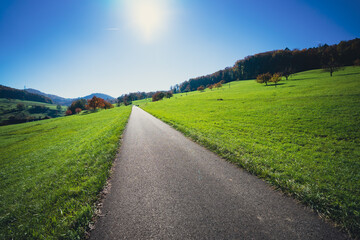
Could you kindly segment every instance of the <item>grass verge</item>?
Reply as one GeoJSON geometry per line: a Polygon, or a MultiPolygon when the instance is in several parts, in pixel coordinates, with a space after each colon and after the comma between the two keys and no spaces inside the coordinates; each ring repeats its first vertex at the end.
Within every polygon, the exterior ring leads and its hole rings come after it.
{"type": "Polygon", "coordinates": [[[332,77],[318,69],[297,74],[289,80],[281,82],[277,87],[260,85],[254,81],[242,81],[225,84],[222,89],[202,92],[193,92],[186,94],[176,94],[173,98],[151,103],[144,103],[140,105],[143,109],[173,126],[196,141],[227,159],[268,181],[275,186],[292,195],[321,214],[332,219],[354,237],[360,237],[360,71],[360,67],[346,67],[344,71],[336,72],[332,77]]]}
{"type": "Polygon", "coordinates": [[[119,144],[119,139],[126,124],[131,111],[131,107],[121,107],[85,115],[79,115],[28,123],[0,127],[0,239],[78,239],[82,238],[94,211],[94,204],[100,191],[105,183],[119,144]]]}

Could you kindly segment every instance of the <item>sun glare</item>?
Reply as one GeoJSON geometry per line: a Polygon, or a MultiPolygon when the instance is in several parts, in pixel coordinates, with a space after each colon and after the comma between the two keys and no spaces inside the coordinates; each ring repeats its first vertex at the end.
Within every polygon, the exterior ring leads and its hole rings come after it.
{"type": "Polygon", "coordinates": [[[147,42],[152,41],[156,38],[159,37],[166,27],[169,15],[169,7],[167,1],[163,0],[130,0],[126,2],[127,6],[126,9],[128,17],[128,20],[132,29],[141,37],[141,39],[147,42]]]}

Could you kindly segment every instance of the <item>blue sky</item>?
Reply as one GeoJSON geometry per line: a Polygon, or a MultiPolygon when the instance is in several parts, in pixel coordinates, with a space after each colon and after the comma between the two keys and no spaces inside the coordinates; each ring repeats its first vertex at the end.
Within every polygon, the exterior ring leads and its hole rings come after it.
{"type": "Polygon", "coordinates": [[[21,89],[26,87],[65,97],[79,97],[95,92],[101,92],[116,97],[128,92],[166,90],[171,86],[197,76],[205,75],[233,65],[235,61],[260,52],[286,48],[297,49],[313,47],[326,43],[330,45],[341,41],[360,37],[360,1],[351,1],[267,0],[112,0],[0,0],[0,84],[21,89]]]}

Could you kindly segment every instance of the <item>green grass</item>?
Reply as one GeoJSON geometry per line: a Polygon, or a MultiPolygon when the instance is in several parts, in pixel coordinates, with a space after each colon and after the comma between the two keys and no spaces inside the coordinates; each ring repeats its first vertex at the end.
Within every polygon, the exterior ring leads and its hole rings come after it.
{"type": "Polygon", "coordinates": [[[109,175],[109,171],[119,145],[119,139],[126,124],[131,111],[131,107],[121,107],[85,115],[77,115],[41,121],[0,127],[0,239],[78,239],[84,237],[84,232],[93,215],[94,204],[109,175]]]}
{"type": "Polygon", "coordinates": [[[336,72],[333,77],[319,69],[296,74],[289,80],[282,81],[277,87],[258,84],[254,80],[234,82],[224,85],[222,89],[202,92],[192,92],[187,94],[176,94],[173,98],[151,103],[142,103],[141,108],[170,124],[195,140],[218,154],[266,180],[310,206],[324,216],[329,217],[354,236],[360,237],[360,95],[360,67],[348,67],[343,71],[336,72]]]}

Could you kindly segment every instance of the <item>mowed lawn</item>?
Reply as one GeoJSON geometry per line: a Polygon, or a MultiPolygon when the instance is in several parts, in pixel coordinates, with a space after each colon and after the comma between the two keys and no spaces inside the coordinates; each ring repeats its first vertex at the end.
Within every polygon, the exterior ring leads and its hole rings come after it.
{"type": "Polygon", "coordinates": [[[251,172],[265,179],[286,192],[291,194],[323,215],[331,218],[354,236],[360,236],[360,67],[346,67],[343,71],[335,72],[333,76],[321,70],[315,70],[299,73],[287,80],[282,81],[277,87],[258,84],[254,80],[233,82],[225,85],[220,89],[178,94],[172,98],[152,103],[143,103],[139,105],[145,110],[175,127],[196,141],[251,172]]]}
{"type": "Polygon", "coordinates": [[[59,118],[28,123],[0,127],[0,239],[78,239],[84,237],[85,230],[93,215],[95,202],[109,175],[109,171],[119,145],[119,139],[126,124],[131,111],[131,107],[121,107],[108,110],[104,110],[94,113],[59,118]]]}

